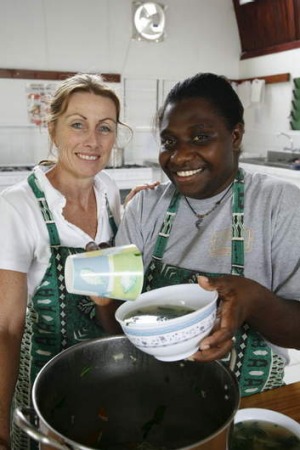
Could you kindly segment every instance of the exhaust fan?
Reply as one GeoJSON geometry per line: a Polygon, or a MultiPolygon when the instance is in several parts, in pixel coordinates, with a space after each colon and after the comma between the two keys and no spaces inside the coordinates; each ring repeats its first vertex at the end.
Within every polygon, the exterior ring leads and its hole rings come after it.
{"type": "Polygon", "coordinates": [[[164,37],[165,29],[165,7],[159,3],[153,2],[146,2],[142,3],[138,2],[133,2],[133,26],[134,30],[133,35],[133,39],[150,41],[157,42],[161,41],[164,37]]]}

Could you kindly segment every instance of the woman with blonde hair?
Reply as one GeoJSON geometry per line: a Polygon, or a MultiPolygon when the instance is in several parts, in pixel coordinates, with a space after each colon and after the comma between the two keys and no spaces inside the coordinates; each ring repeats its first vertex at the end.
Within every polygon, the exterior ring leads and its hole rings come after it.
{"type": "Polygon", "coordinates": [[[103,170],[107,164],[120,127],[124,126],[120,121],[120,102],[115,92],[105,85],[100,76],[92,74],[76,74],[60,83],[51,101],[48,128],[51,141],[57,152],[57,160],[47,164],[37,165],[27,179],[1,193],[0,200],[0,286],[1,290],[0,317],[0,449],[25,450],[38,447],[16,428],[12,431],[10,440],[10,416],[13,397],[15,406],[30,406],[32,384],[39,370],[55,355],[70,346],[87,339],[117,332],[116,324],[112,317],[118,302],[101,303],[97,309],[91,299],[82,296],[69,294],[66,290],[64,280],[64,261],[69,254],[84,251],[89,241],[112,243],[120,220],[120,200],[119,191],[114,181],[103,170]]]}

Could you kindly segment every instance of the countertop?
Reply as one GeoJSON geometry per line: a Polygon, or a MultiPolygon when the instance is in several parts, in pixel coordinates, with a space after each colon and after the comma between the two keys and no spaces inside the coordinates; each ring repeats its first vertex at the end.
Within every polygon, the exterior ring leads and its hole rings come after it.
{"type": "Polygon", "coordinates": [[[285,386],[263,392],[264,393],[257,394],[247,397],[242,397],[240,405],[240,409],[245,408],[263,408],[273,410],[284,414],[292,418],[300,423],[300,382],[296,382],[285,386]]]}

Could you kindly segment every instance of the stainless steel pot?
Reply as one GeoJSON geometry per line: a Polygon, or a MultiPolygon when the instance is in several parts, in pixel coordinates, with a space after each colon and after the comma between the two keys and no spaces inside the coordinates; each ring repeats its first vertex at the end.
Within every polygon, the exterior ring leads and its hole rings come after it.
{"type": "Polygon", "coordinates": [[[239,406],[239,389],[235,376],[219,362],[205,363],[198,363],[190,361],[172,362],[162,362],[138,350],[123,336],[97,339],[76,345],[64,351],[52,359],[39,373],[34,383],[32,394],[35,418],[39,420],[39,428],[32,424],[26,409],[19,408],[14,411],[14,420],[29,436],[42,443],[41,449],[80,450],[100,449],[105,450],[125,450],[129,449],[166,450],[172,449],[181,450],[227,450],[234,416],[239,406]]]}
{"type": "Polygon", "coordinates": [[[110,158],[108,164],[108,166],[115,168],[119,168],[124,166],[124,148],[120,148],[114,147],[111,152],[110,158]]]}

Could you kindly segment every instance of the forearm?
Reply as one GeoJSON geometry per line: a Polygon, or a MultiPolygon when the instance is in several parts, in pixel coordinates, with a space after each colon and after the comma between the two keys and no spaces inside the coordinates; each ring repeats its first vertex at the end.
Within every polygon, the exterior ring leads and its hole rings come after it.
{"type": "MultiPolygon", "coordinates": [[[[123,332],[119,324],[115,318],[115,312],[122,302],[116,300],[100,298],[98,296],[96,307],[96,316],[97,320],[101,325],[107,333],[114,335],[115,334],[122,334],[123,332]]],[[[95,300],[95,298],[92,299],[95,300]]]]}
{"type": "Polygon", "coordinates": [[[300,302],[295,300],[281,299],[270,292],[262,301],[256,302],[256,305],[249,316],[247,321],[252,327],[258,331],[268,340],[274,344],[288,348],[300,349],[300,302]]]}
{"type": "Polygon", "coordinates": [[[0,448],[9,448],[10,436],[10,424],[11,404],[15,388],[17,377],[19,364],[20,350],[20,340],[14,336],[6,336],[1,332],[0,343],[0,448]]]}

